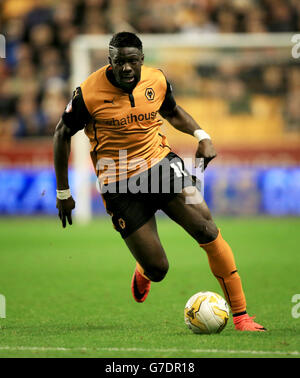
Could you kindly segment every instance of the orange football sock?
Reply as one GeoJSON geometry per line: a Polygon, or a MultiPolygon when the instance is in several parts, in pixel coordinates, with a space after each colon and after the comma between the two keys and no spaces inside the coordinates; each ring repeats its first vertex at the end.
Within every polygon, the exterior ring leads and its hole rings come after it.
{"type": "Polygon", "coordinates": [[[222,289],[226,299],[231,308],[233,314],[242,313],[246,311],[246,301],[242,286],[241,280],[236,267],[233,254],[231,248],[228,244],[222,237],[220,230],[217,238],[213,241],[209,243],[200,245],[206,252],[211,270],[217,279],[222,289]]]}
{"type": "Polygon", "coordinates": [[[136,263],[136,268],[138,271],[145,279],[150,280],[146,275],[145,276],[144,270],[141,265],[137,262],[136,263]]]}

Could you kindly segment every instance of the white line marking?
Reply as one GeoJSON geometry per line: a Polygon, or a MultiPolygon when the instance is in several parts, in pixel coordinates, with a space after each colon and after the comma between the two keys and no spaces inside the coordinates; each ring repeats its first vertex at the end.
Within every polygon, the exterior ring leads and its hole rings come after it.
{"type": "Polygon", "coordinates": [[[168,353],[191,353],[200,354],[209,353],[236,354],[242,354],[265,355],[293,355],[300,356],[300,351],[276,351],[242,350],[231,350],[209,349],[167,349],[163,349],[129,348],[105,347],[101,348],[81,347],[76,348],[56,347],[44,347],[8,346],[0,346],[0,351],[21,351],[44,352],[107,352],[142,352],[149,353],[147,352],[168,353]]]}

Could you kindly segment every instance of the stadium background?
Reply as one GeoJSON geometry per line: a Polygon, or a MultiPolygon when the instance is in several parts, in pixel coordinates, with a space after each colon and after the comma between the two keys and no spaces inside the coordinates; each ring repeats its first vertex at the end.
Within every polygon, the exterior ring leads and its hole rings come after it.
{"type": "MultiPolygon", "coordinates": [[[[291,36],[300,33],[300,0],[84,0],[0,0],[0,33],[6,37],[6,58],[0,61],[0,357],[179,357],[300,357],[299,251],[300,237],[300,59],[292,56],[293,43],[279,48],[282,33],[291,36]],[[157,57],[174,88],[177,101],[192,114],[212,137],[219,156],[209,165],[205,175],[205,197],[215,215],[216,223],[233,249],[246,294],[248,314],[257,316],[257,321],[269,330],[264,334],[236,332],[231,320],[220,335],[196,336],[188,330],[183,321],[184,304],[191,295],[201,290],[209,290],[221,293],[217,280],[210,274],[205,254],[184,230],[166,217],[157,217],[159,234],[171,267],[165,280],[152,284],[151,293],[144,305],[137,304],[132,298],[130,286],[135,260],[112,226],[109,215],[103,216],[102,202],[93,184],[93,220],[83,227],[76,218],[73,226],[63,229],[56,215],[55,202],[56,185],[52,157],[52,138],[55,127],[68,101],[73,88],[71,43],[77,35],[105,36],[121,30],[135,30],[139,35],[181,37],[202,41],[208,36],[250,39],[260,42],[266,35],[279,46],[266,48],[210,48],[177,50],[171,47],[146,56],[147,63],[155,64],[157,57]],[[6,300],[6,313],[3,319],[3,300],[6,300]]],[[[193,155],[196,147],[194,138],[175,131],[165,124],[164,128],[174,149],[182,155],[193,155]]],[[[106,53],[92,50],[93,69],[106,62],[106,53]]],[[[96,182],[91,168],[91,183],[96,182]]],[[[72,193],[74,181],[71,173],[72,193]]],[[[76,195],[78,215],[79,202],[76,195]]]]}
{"type": "MultiPolygon", "coordinates": [[[[52,136],[56,125],[69,99],[72,88],[70,84],[70,42],[79,34],[111,34],[118,31],[129,30],[142,34],[191,33],[197,38],[209,34],[258,34],[274,33],[274,40],[277,34],[285,32],[296,33],[300,28],[300,3],[296,0],[285,1],[281,0],[193,0],[144,1],[132,0],[25,0],[2,0],[0,7],[0,33],[6,37],[6,59],[0,59],[0,215],[33,215],[56,214],[55,203],[55,180],[52,159],[52,136]]],[[[250,63],[241,51],[237,62],[229,56],[225,59],[215,59],[213,64],[194,65],[192,59],[182,59],[182,64],[173,65],[169,62],[166,66],[167,75],[173,86],[177,101],[192,114],[203,128],[211,134],[218,152],[218,157],[210,166],[206,173],[205,194],[207,201],[214,214],[247,215],[261,214],[274,215],[300,215],[300,59],[294,59],[291,54],[292,43],[286,59],[281,59],[276,50],[268,49],[250,63]]],[[[194,145],[191,140],[172,130],[165,125],[173,149],[182,155],[189,154],[194,145]]],[[[103,207],[98,194],[94,189],[93,198],[93,209],[95,214],[103,214],[103,207]]]]}

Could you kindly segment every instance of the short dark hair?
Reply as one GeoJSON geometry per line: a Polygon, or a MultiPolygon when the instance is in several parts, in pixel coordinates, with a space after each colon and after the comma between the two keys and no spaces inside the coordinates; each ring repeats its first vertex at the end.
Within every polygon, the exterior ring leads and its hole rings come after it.
{"type": "Polygon", "coordinates": [[[110,39],[109,47],[121,48],[124,47],[134,47],[140,50],[141,51],[143,51],[143,46],[141,41],[134,33],[128,32],[120,32],[115,34],[114,34],[111,40],[110,39]]]}

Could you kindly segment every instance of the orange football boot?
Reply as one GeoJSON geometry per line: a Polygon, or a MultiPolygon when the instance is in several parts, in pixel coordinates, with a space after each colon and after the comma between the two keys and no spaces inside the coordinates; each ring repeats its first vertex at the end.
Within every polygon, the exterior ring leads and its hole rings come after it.
{"type": "Polygon", "coordinates": [[[135,270],[132,280],[131,284],[131,288],[132,294],[136,302],[140,302],[138,303],[144,302],[147,297],[150,290],[151,282],[150,280],[146,278],[136,269],[135,270]]]}
{"type": "Polygon", "coordinates": [[[233,316],[233,320],[235,327],[235,329],[241,331],[266,331],[266,328],[255,322],[254,323],[255,316],[251,317],[247,314],[248,313],[242,315],[234,317],[233,316]]]}

